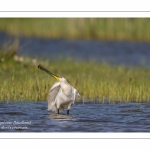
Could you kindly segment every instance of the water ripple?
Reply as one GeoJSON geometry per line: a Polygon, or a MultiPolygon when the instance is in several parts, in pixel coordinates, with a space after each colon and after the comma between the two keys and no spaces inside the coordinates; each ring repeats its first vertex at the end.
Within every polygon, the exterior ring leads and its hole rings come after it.
{"type": "Polygon", "coordinates": [[[50,111],[49,113],[47,110],[47,102],[31,102],[23,103],[0,103],[0,131],[3,132],[150,132],[150,119],[149,121],[150,113],[150,103],[136,103],[114,104],[102,104],[98,103],[86,102],[84,104],[77,102],[74,104],[70,112],[70,115],[66,115],[66,109],[61,114],[57,115],[50,111]]]}

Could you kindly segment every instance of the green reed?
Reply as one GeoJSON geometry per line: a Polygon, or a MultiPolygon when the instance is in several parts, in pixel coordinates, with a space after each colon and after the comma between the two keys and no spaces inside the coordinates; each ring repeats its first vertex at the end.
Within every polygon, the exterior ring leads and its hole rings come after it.
{"type": "Polygon", "coordinates": [[[30,36],[35,37],[52,38],[85,39],[90,39],[111,40],[130,40],[149,41],[150,39],[150,18],[0,18],[0,31],[3,32],[17,36],[30,36]]]}
{"type": "Polygon", "coordinates": [[[104,63],[98,63],[90,61],[88,62],[79,61],[75,61],[71,59],[47,60],[38,59],[19,56],[13,54],[8,57],[8,53],[4,53],[4,51],[0,51],[0,101],[35,101],[46,100],[49,90],[56,80],[44,72],[38,69],[38,65],[40,64],[55,74],[61,76],[65,77],[69,82],[72,85],[78,90],[81,96],[80,100],[85,99],[90,99],[94,101],[105,102],[105,101],[112,102],[125,102],[132,101],[137,102],[146,101],[150,101],[150,79],[149,81],[150,73],[150,68],[138,67],[112,66],[104,63]]]}

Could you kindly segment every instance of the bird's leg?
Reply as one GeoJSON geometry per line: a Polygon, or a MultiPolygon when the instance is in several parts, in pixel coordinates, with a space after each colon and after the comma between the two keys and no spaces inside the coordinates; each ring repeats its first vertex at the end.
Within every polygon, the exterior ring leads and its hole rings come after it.
{"type": "Polygon", "coordinates": [[[57,114],[59,114],[59,109],[57,109],[57,114]]]}
{"type": "Polygon", "coordinates": [[[69,108],[67,111],[67,115],[69,115],[69,108]]]}

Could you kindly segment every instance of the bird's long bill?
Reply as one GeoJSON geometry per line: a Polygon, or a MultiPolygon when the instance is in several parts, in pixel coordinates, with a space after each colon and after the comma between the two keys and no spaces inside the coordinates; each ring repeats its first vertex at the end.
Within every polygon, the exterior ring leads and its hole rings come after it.
{"type": "Polygon", "coordinates": [[[60,77],[56,75],[55,75],[43,67],[44,66],[38,65],[38,68],[41,69],[41,70],[46,72],[56,79],[58,81],[60,81],[60,77]]]}

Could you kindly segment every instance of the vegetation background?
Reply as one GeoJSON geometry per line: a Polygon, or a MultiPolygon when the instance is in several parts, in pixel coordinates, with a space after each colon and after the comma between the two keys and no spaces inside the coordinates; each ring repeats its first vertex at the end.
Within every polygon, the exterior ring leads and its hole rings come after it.
{"type": "Polygon", "coordinates": [[[5,32],[9,34],[17,36],[21,36],[49,38],[53,38],[84,39],[90,39],[95,40],[93,39],[108,40],[126,40],[137,41],[135,40],[142,41],[149,41],[150,39],[150,19],[148,18],[0,18],[0,30],[1,32],[5,32]]]}
{"type": "Polygon", "coordinates": [[[150,68],[140,67],[112,66],[106,63],[98,63],[81,61],[77,62],[70,59],[52,60],[46,60],[42,58],[35,58],[20,56],[18,54],[19,38],[23,36],[35,38],[53,38],[57,39],[61,38],[74,40],[79,39],[98,40],[121,41],[137,41],[139,42],[144,41],[149,42],[150,38],[150,18],[0,18],[0,32],[14,37],[14,42],[10,44],[8,43],[4,43],[0,51],[0,101],[5,101],[9,100],[14,101],[33,101],[46,100],[48,92],[55,80],[51,78],[46,74],[37,69],[38,64],[41,64],[56,74],[63,74],[64,77],[68,79],[73,86],[75,86],[84,99],[90,99],[96,101],[103,102],[107,101],[112,102],[122,102],[135,101],[137,102],[150,100],[150,68]]]}

